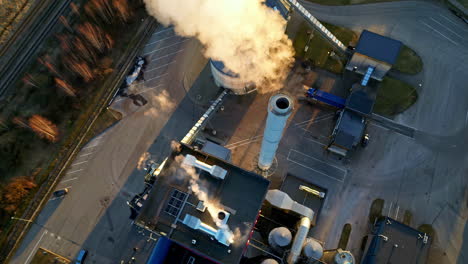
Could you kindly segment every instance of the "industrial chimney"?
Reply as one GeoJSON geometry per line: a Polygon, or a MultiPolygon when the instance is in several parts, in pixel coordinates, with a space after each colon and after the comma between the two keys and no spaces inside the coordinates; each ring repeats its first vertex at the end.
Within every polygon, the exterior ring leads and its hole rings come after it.
{"type": "Polygon", "coordinates": [[[268,170],[271,166],[275,157],[276,152],[280,141],[281,140],[286,123],[293,110],[293,102],[292,98],[287,95],[283,94],[278,94],[271,97],[269,102],[268,109],[268,113],[265,130],[260,152],[258,164],[259,168],[264,171],[268,170]]]}

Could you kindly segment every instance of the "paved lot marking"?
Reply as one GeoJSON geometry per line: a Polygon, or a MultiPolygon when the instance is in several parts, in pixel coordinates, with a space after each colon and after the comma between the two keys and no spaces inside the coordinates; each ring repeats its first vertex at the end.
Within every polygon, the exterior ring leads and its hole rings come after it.
{"type": "Polygon", "coordinates": [[[71,181],[78,179],[78,177],[73,177],[75,178],[68,179],[61,182],[62,183],[68,182],[71,181]]]}
{"type": "Polygon", "coordinates": [[[85,161],[84,161],[72,164],[71,166],[74,166],[88,162],[88,160],[87,160],[85,161]]]}
{"type": "Polygon", "coordinates": [[[463,39],[463,37],[452,30],[443,24],[441,23],[437,20],[431,17],[430,19],[434,21],[436,23],[440,25],[449,31],[456,35],[462,39],[463,39]]]}
{"type": "Polygon", "coordinates": [[[25,263],[29,263],[29,261],[32,256],[35,252],[37,247],[43,238],[45,234],[49,233],[48,232],[46,229],[42,234],[38,242],[37,242],[33,248],[33,249],[29,255],[25,263]]]}
{"type": "Polygon", "coordinates": [[[175,52],[170,53],[166,55],[153,59],[150,60],[151,62],[167,57],[181,52],[185,50],[183,49],[181,49],[175,52]]]}
{"type": "Polygon", "coordinates": [[[66,173],[68,174],[72,174],[83,170],[84,169],[80,169],[66,173]]]}
{"type": "Polygon", "coordinates": [[[332,179],[336,180],[340,182],[344,182],[347,172],[347,170],[338,167],[303,153],[293,149],[292,148],[289,152],[287,159],[289,161],[316,172],[332,179]]]}
{"type": "Polygon", "coordinates": [[[161,50],[166,49],[170,47],[175,46],[182,43],[189,41],[191,39],[187,39],[183,40],[179,42],[163,47],[152,51],[146,53],[141,56],[146,56],[153,53],[161,50]]]}
{"type": "Polygon", "coordinates": [[[322,116],[318,118],[314,118],[294,124],[294,126],[297,126],[306,125],[311,122],[311,124],[317,123],[331,118],[336,114],[328,114],[323,116],[322,116]]]}
{"type": "Polygon", "coordinates": [[[78,156],[81,157],[82,157],[90,155],[94,153],[95,152],[92,152],[78,156]]]}
{"type": "Polygon", "coordinates": [[[468,30],[462,27],[460,27],[460,25],[456,23],[452,20],[443,15],[439,15],[441,14],[438,15],[448,21],[454,25],[458,28],[466,32],[468,32],[468,30]]]}
{"type": "Polygon", "coordinates": [[[95,144],[97,145],[88,146],[83,148],[83,150],[86,149],[93,148],[99,145],[100,144],[95,144]]]}
{"type": "Polygon", "coordinates": [[[160,75],[147,80],[145,80],[145,83],[155,79],[158,79],[164,76],[168,75],[168,73],[167,73],[160,75]]]}
{"type": "Polygon", "coordinates": [[[159,31],[158,31],[152,34],[154,35],[152,36],[156,35],[160,34],[160,33],[168,31],[173,29],[173,27],[170,27],[163,30],[159,31]]]}
{"type": "Polygon", "coordinates": [[[147,44],[144,46],[148,46],[162,41],[176,37],[178,36],[176,35],[172,35],[172,36],[161,39],[147,44]]]}
{"type": "Polygon", "coordinates": [[[420,21],[420,23],[424,24],[424,25],[433,30],[439,34],[443,37],[451,42],[456,45],[458,45],[458,43],[449,38],[439,31],[429,25],[423,21],[420,21]]]}
{"type": "Polygon", "coordinates": [[[174,63],[177,61],[175,60],[170,62],[155,68],[150,69],[145,71],[145,73],[151,71],[159,69],[174,63]]]}
{"type": "MultiPolygon", "coordinates": [[[[138,93],[133,93],[133,95],[135,95],[145,93],[151,90],[155,90],[154,89],[159,87],[165,85],[164,82],[163,84],[159,84],[155,86],[149,87],[145,89],[143,89],[137,92],[138,93]]],[[[121,97],[118,99],[114,101],[117,102],[127,99],[130,99],[127,97],[121,97]]]]}
{"type": "Polygon", "coordinates": [[[263,135],[259,135],[247,139],[241,140],[237,142],[233,143],[230,144],[225,146],[225,147],[230,149],[234,149],[241,146],[252,143],[258,141],[263,138],[263,135]]]}
{"type": "MultiPolygon", "coordinates": [[[[324,147],[328,146],[327,145],[321,142],[314,139],[308,137],[304,137],[305,139],[313,142],[324,147]]],[[[309,132],[308,130],[307,132],[309,132]]]]}

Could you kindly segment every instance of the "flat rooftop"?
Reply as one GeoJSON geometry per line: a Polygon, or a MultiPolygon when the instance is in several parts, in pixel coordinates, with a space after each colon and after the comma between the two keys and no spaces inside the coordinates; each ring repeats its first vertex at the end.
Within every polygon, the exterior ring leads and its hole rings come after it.
{"type": "Polygon", "coordinates": [[[238,263],[245,249],[248,239],[269,186],[269,181],[258,175],[240,168],[222,160],[185,145],[181,146],[171,154],[160,174],[157,178],[147,200],[135,222],[138,225],[167,237],[183,246],[200,253],[216,261],[224,263],[238,263]],[[185,171],[181,166],[181,162],[187,154],[195,156],[198,161],[211,165],[216,165],[228,172],[223,180],[216,178],[205,171],[196,169],[198,187],[206,191],[208,195],[207,200],[216,201],[217,207],[230,214],[227,224],[235,235],[235,242],[226,247],[202,231],[193,229],[182,222],[187,214],[198,218],[207,225],[216,229],[216,224],[207,209],[203,213],[195,208],[200,200],[192,191],[189,184],[193,183],[193,178],[187,177],[185,171]]]}
{"type": "Polygon", "coordinates": [[[366,252],[363,259],[362,264],[386,264],[390,263],[407,264],[425,264],[427,260],[432,238],[428,237],[426,243],[424,243],[424,233],[410,227],[390,218],[386,217],[375,225],[374,229],[373,236],[369,238],[366,252]]]}
{"type": "Polygon", "coordinates": [[[357,45],[355,51],[362,54],[367,56],[393,65],[396,61],[400,51],[402,44],[400,41],[365,30],[361,34],[357,45]]]}

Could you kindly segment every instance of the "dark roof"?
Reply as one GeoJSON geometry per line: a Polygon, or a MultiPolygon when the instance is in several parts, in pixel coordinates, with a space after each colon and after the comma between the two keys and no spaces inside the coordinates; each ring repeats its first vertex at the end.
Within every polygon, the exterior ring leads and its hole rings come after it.
{"type": "Polygon", "coordinates": [[[373,106],[375,101],[369,97],[365,91],[361,90],[360,91],[356,91],[351,93],[348,97],[346,103],[346,107],[349,109],[362,114],[367,115],[371,114],[372,112],[373,106]]]}
{"type": "Polygon", "coordinates": [[[279,0],[266,0],[265,3],[270,8],[278,10],[283,17],[284,18],[286,19],[288,17],[288,13],[289,13],[286,7],[282,4],[281,4],[279,0]]]}
{"type": "Polygon", "coordinates": [[[218,144],[213,143],[209,141],[206,141],[202,148],[202,151],[213,156],[221,159],[226,161],[230,161],[231,159],[231,150],[222,146],[218,144]]]}
{"type": "Polygon", "coordinates": [[[253,227],[262,203],[265,197],[269,184],[268,180],[254,173],[242,169],[218,158],[193,149],[185,145],[181,145],[180,151],[174,151],[167,160],[163,169],[157,178],[147,200],[135,222],[136,224],[152,231],[168,237],[181,245],[219,262],[224,263],[238,263],[246,246],[250,232],[253,227]],[[227,224],[233,232],[240,232],[240,236],[228,247],[212,239],[204,233],[193,229],[182,223],[184,217],[188,214],[198,218],[204,223],[216,229],[216,225],[208,211],[202,212],[196,209],[199,199],[189,191],[189,180],[180,165],[182,160],[188,154],[193,155],[200,161],[210,165],[217,165],[228,172],[223,180],[215,178],[208,173],[197,169],[200,187],[206,189],[210,199],[218,202],[222,208],[230,214],[227,224]],[[177,192],[186,193],[177,205],[179,209],[173,216],[167,211],[173,196],[177,192]],[[193,239],[197,241],[195,245],[191,244],[193,239]]]}
{"type": "Polygon", "coordinates": [[[367,251],[365,252],[362,264],[382,264],[395,263],[402,264],[425,264],[427,260],[431,242],[431,238],[429,236],[426,244],[423,241],[424,233],[410,227],[393,219],[386,217],[380,221],[375,225],[373,234],[368,239],[367,251]],[[384,238],[388,238],[387,242],[384,238]]]}
{"type": "Polygon", "coordinates": [[[399,54],[402,42],[365,30],[361,33],[360,38],[355,51],[359,53],[367,56],[393,65],[396,61],[399,54]]]}
{"type": "Polygon", "coordinates": [[[235,73],[225,66],[224,62],[220,61],[212,60],[210,60],[211,64],[219,71],[223,73],[228,76],[236,78],[240,77],[239,76],[239,74],[235,73]]]}
{"type": "Polygon", "coordinates": [[[365,124],[364,120],[360,115],[349,110],[345,109],[340,116],[336,126],[336,132],[334,136],[333,144],[338,145],[347,149],[351,149],[358,144],[361,140],[365,128],[365,124]]]}
{"type": "Polygon", "coordinates": [[[218,264],[218,262],[206,257],[202,256],[178,243],[164,236],[159,238],[155,247],[154,248],[150,257],[146,263],[149,264],[185,264],[190,263],[189,260],[193,259],[195,264],[218,264]]]}

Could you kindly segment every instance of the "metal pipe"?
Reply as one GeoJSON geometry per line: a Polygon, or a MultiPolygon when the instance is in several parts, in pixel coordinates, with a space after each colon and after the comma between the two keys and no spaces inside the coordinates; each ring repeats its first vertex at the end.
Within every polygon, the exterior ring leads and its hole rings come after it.
{"type": "Polygon", "coordinates": [[[301,253],[303,245],[307,237],[310,227],[311,223],[311,219],[308,218],[308,217],[304,217],[300,220],[298,229],[292,245],[291,250],[288,256],[287,261],[288,264],[292,264],[296,263],[301,253]]]}

